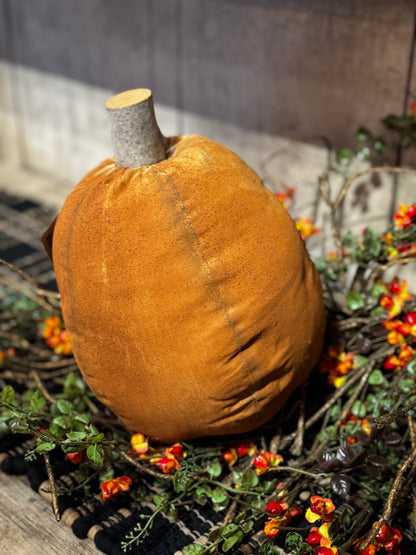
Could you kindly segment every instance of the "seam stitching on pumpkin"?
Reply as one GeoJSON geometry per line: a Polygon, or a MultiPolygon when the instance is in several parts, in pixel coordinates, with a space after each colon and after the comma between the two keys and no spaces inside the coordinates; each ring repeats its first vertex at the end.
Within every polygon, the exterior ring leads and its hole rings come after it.
{"type": "Polygon", "coordinates": [[[230,317],[224,298],[215,283],[210,266],[204,256],[200,247],[200,242],[183,201],[182,201],[180,193],[171,175],[160,168],[155,168],[158,174],[163,174],[171,184],[176,198],[180,202],[184,219],[188,226],[191,232],[193,241],[198,247],[196,251],[200,257],[207,271],[209,278],[210,289],[215,292],[215,299],[224,314],[238,351],[242,358],[249,384],[251,396],[255,404],[256,414],[260,413],[259,404],[249,368],[246,355],[242,347],[242,343],[230,317]]]}

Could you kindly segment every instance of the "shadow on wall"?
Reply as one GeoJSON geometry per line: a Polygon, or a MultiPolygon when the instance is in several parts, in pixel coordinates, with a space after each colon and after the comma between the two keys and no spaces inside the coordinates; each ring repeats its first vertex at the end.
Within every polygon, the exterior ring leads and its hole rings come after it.
{"type": "MultiPolygon", "coordinates": [[[[19,0],[0,0],[0,56],[14,64],[68,78],[114,92],[144,86],[152,89],[156,102],[185,111],[217,119],[246,129],[309,141],[318,135],[327,137],[337,146],[347,146],[358,125],[377,126],[381,118],[390,113],[402,113],[408,102],[409,90],[415,91],[415,76],[411,77],[415,13],[413,0],[381,0],[338,2],[327,0],[209,0],[124,0],[120,3],[109,0],[72,0],[58,5],[54,0],[19,0]]],[[[19,104],[23,104],[26,94],[24,82],[17,81],[19,104]]]]}

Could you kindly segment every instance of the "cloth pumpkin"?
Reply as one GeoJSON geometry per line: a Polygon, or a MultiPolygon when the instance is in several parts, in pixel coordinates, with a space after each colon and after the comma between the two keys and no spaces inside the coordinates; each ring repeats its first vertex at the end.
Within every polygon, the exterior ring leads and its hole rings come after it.
{"type": "MultiPolygon", "coordinates": [[[[70,194],[44,242],[52,244],[53,260],[66,324],[79,368],[96,396],[112,409],[132,431],[139,431],[160,442],[172,442],[205,436],[242,433],[262,425],[280,410],[290,393],[306,379],[321,351],[326,320],[320,278],[291,217],[274,194],[265,187],[255,172],[230,150],[212,140],[194,135],[166,139],[159,135],[165,159],[137,167],[122,167],[111,157],[87,174],[70,194]]],[[[108,108],[116,113],[134,104],[125,101],[128,95],[137,101],[140,89],[113,97],[122,105],[108,108]]]]}

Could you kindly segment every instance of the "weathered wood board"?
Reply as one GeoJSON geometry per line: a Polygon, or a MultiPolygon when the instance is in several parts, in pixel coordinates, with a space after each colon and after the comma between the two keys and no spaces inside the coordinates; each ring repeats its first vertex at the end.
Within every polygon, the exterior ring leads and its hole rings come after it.
{"type": "Polygon", "coordinates": [[[73,555],[84,555],[101,553],[90,539],[80,540],[75,536],[70,528],[56,521],[50,504],[39,495],[30,489],[26,478],[14,476],[9,476],[0,471],[0,553],[14,555],[54,555],[58,554],[73,555]]]}

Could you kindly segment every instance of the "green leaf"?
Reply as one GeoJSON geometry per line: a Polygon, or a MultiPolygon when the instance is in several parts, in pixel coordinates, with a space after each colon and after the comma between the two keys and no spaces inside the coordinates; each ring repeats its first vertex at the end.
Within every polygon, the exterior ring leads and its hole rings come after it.
{"type": "Polygon", "coordinates": [[[220,528],[215,528],[210,531],[208,535],[208,539],[210,542],[214,542],[221,537],[222,537],[223,529],[223,527],[218,527],[220,528]]]}
{"type": "Polygon", "coordinates": [[[252,530],[254,528],[254,524],[253,520],[251,520],[242,524],[242,529],[245,534],[252,530]]]}
{"type": "Polygon", "coordinates": [[[87,411],[87,407],[83,398],[79,397],[75,397],[73,401],[74,408],[76,412],[83,413],[86,409],[87,411]]]}
{"type": "Polygon", "coordinates": [[[256,487],[259,483],[259,479],[254,469],[248,468],[243,473],[242,480],[242,484],[243,488],[247,488],[248,489],[256,487]]]}
{"type": "Polygon", "coordinates": [[[74,408],[72,403],[71,402],[66,400],[60,399],[57,403],[58,410],[63,414],[71,414],[74,412],[74,408]]]}
{"type": "Polygon", "coordinates": [[[380,240],[380,236],[376,233],[369,227],[367,227],[364,232],[362,247],[361,251],[357,253],[357,258],[362,261],[367,262],[371,261],[379,256],[382,250],[382,244],[380,240]]]}
{"type": "Polygon", "coordinates": [[[380,369],[374,369],[369,376],[368,381],[369,384],[373,386],[382,386],[387,384],[388,383],[383,373],[380,369]]]}
{"type": "Polygon", "coordinates": [[[74,419],[86,425],[89,424],[90,419],[88,414],[79,414],[75,416],[74,419]]]}
{"type": "Polygon", "coordinates": [[[193,480],[187,475],[185,471],[177,471],[174,476],[173,481],[174,488],[177,493],[179,493],[187,491],[193,484],[193,480]]]}
{"type": "Polygon", "coordinates": [[[353,249],[358,247],[359,245],[359,241],[357,237],[350,231],[347,231],[344,237],[342,242],[344,246],[348,249],[353,249]]]}
{"type": "Polygon", "coordinates": [[[364,418],[368,412],[364,403],[358,400],[356,401],[355,401],[351,408],[351,413],[355,416],[359,418],[364,418]]]}
{"type": "Polygon", "coordinates": [[[6,403],[10,405],[15,404],[16,399],[15,396],[15,391],[13,387],[9,385],[7,385],[3,390],[0,398],[3,403],[6,403]]]}
{"type": "Polygon", "coordinates": [[[251,498],[250,505],[252,507],[258,509],[262,506],[263,502],[262,498],[259,496],[255,496],[257,497],[251,498]]]}
{"type": "Polygon", "coordinates": [[[389,129],[397,130],[402,128],[403,126],[403,119],[398,116],[391,114],[382,120],[382,123],[389,129]]]}
{"type": "MultiPolygon", "coordinates": [[[[405,400],[405,405],[409,405],[410,406],[415,404],[416,402],[416,395],[412,395],[405,400]]],[[[413,417],[415,414],[415,409],[413,408],[409,411],[413,417]]]]}
{"type": "Polygon", "coordinates": [[[10,434],[10,428],[8,424],[4,421],[0,421],[0,438],[4,438],[10,434]]]}
{"type": "Polygon", "coordinates": [[[159,508],[166,504],[166,503],[168,500],[168,495],[162,496],[164,495],[157,495],[157,494],[152,497],[153,501],[156,506],[156,508],[159,508]]]}
{"type": "Polygon", "coordinates": [[[36,390],[30,401],[30,405],[33,410],[37,411],[41,411],[44,407],[46,403],[46,398],[42,395],[37,391],[36,390]]]}
{"type": "Polygon", "coordinates": [[[57,423],[52,422],[49,427],[49,432],[58,439],[59,439],[63,438],[65,434],[65,430],[61,427],[56,424],[57,423]]]}
{"type": "Polygon", "coordinates": [[[327,262],[324,260],[326,259],[318,258],[314,261],[317,270],[319,271],[317,272],[322,272],[326,269],[327,265],[327,262]]]}
{"type": "Polygon", "coordinates": [[[86,446],[85,444],[79,444],[81,443],[73,444],[75,443],[67,444],[64,443],[60,445],[60,447],[64,453],[71,453],[84,450],[86,446]]]}
{"type": "Polygon", "coordinates": [[[247,516],[247,511],[242,511],[234,518],[234,522],[237,524],[238,524],[244,521],[247,516]]]}
{"type": "Polygon", "coordinates": [[[222,472],[222,466],[219,460],[218,459],[214,459],[207,462],[207,471],[211,479],[216,478],[220,476],[222,472]]]}
{"type": "Polygon", "coordinates": [[[212,494],[212,489],[207,486],[202,486],[200,487],[199,487],[194,491],[193,496],[194,501],[200,505],[205,505],[208,499],[212,494]]]}
{"type": "Polygon", "coordinates": [[[371,133],[368,129],[364,127],[360,127],[357,132],[356,135],[356,139],[361,142],[363,142],[370,141],[372,137],[371,133]]]}
{"type": "Polygon", "coordinates": [[[347,148],[344,148],[339,150],[336,154],[336,159],[339,164],[344,165],[348,165],[352,162],[353,158],[353,154],[351,150],[347,148]]]}
{"type": "Polygon", "coordinates": [[[10,425],[10,430],[14,433],[29,433],[30,431],[28,424],[18,421],[12,421],[8,424],[10,425]]]}
{"type": "Polygon", "coordinates": [[[271,480],[269,479],[263,479],[262,482],[261,487],[262,485],[262,491],[267,494],[269,494],[273,492],[276,488],[280,480],[276,478],[271,480]]]}
{"type": "Polygon", "coordinates": [[[361,161],[366,161],[370,160],[371,156],[371,152],[369,148],[365,146],[358,150],[356,154],[356,158],[361,161]]]}
{"type": "Polygon", "coordinates": [[[95,444],[88,446],[87,453],[87,457],[94,463],[98,465],[99,465],[103,464],[104,458],[103,460],[104,451],[102,447],[96,444],[95,444]]]}
{"type": "Polygon", "coordinates": [[[212,492],[211,498],[214,503],[221,503],[225,502],[228,498],[226,494],[220,489],[214,489],[212,492]]]}
{"type": "Polygon", "coordinates": [[[52,417],[57,417],[61,415],[61,414],[57,406],[57,404],[53,404],[51,405],[50,406],[50,412],[52,417]]]}
{"type": "Polygon", "coordinates": [[[289,532],[286,537],[285,540],[285,545],[288,549],[295,550],[299,549],[301,546],[303,542],[303,538],[302,537],[299,533],[295,532],[289,532]]]}
{"type": "Polygon", "coordinates": [[[325,279],[329,280],[330,281],[337,281],[337,275],[335,271],[332,268],[328,267],[325,272],[325,279]]]}
{"type": "Polygon", "coordinates": [[[233,470],[232,473],[233,482],[235,486],[242,487],[243,483],[243,472],[241,471],[233,470]]]}
{"type": "Polygon", "coordinates": [[[103,441],[104,437],[105,437],[103,433],[97,433],[99,434],[94,434],[87,437],[89,443],[99,443],[103,441]]]}
{"type": "Polygon", "coordinates": [[[360,368],[364,366],[368,361],[368,358],[362,355],[356,354],[355,353],[353,360],[356,367],[356,368],[360,368]]]}
{"type": "Polygon", "coordinates": [[[58,426],[63,429],[67,429],[72,427],[71,426],[72,421],[70,417],[61,415],[62,416],[58,416],[53,419],[52,423],[58,426]]]}
{"type": "Polygon", "coordinates": [[[87,436],[88,434],[84,431],[71,431],[66,434],[69,441],[80,441],[84,440],[87,436]]]}
{"type": "Polygon", "coordinates": [[[281,552],[276,550],[272,541],[273,540],[267,539],[261,545],[259,549],[259,555],[280,555],[281,552]]]}
{"type": "Polygon", "coordinates": [[[364,307],[365,304],[362,296],[359,292],[349,291],[346,296],[347,305],[351,310],[355,311],[364,307]]]}
{"type": "Polygon", "coordinates": [[[204,547],[198,544],[191,544],[182,548],[183,555],[201,555],[205,553],[206,553],[206,551],[204,547]]]}
{"type": "Polygon", "coordinates": [[[407,395],[412,393],[412,392],[415,387],[415,383],[413,379],[407,378],[409,379],[404,379],[399,381],[398,383],[398,387],[403,393],[407,394],[407,395]]]}
{"type": "Polygon", "coordinates": [[[73,396],[83,394],[85,390],[85,383],[75,372],[70,372],[67,376],[65,380],[64,387],[64,394],[67,396],[73,396]]]}
{"type": "Polygon", "coordinates": [[[231,536],[226,538],[222,544],[222,548],[224,552],[227,552],[240,543],[241,543],[244,538],[244,533],[239,528],[236,533],[231,536]]]}
{"type": "Polygon", "coordinates": [[[49,442],[45,442],[43,443],[39,443],[36,447],[35,451],[40,452],[48,452],[52,450],[56,447],[55,443],[49,442]]]}
{"type": "Polygon", "coordinates": [[[370,316],[373,317],[383,315],[385,315],[387,312],[383,307],[379,306],[370,311],[370,316]]]}
{"type": "Polygon", "coordinates": [[[371,297],[377,300],[381,296],[386,294],[386,287],[380,282],[376,282],[373,286],[370,292],[371,297]]]}
{"type": "Polygon", "coordinates": [[[232,523],[225,525],[222,529],[221,537],[225,538],[229,537],[235,533],[236,533],[239,528],[239,526],[232,522],[232,523]]]}
{"type": "Polygon", "coordinates": [[[334,405],[330,411],[330,421],[334,422],[338,419],[341,414],[341,409],[338,405],[334,405]]]}
{"type": "Polygon", "coordinates": [[[174,505],[172,504],[170,504],[166,509],[164,512],[165,514],[173,520],[176,521],[178,520],[178,511],[174,505]]]}
{"type": "Polygon", "coordinates": [[[416,358],[413,358],[406,366],[406,371],[410,376],[415,377],[416,377],[416,358]]]}
{"type": "Polygon", "coordinates": [[[338,431],[336,427],[334,426],[329,426],[324,430],[324,434],[327,439],[332,440],[336,440],[338,436],[338,431]]]}
{"type": "Polygon", "coordinates": [[[100,483],[103,483],[105,481],[110,480],[114,478],[114,468],[111,468],[107,470],[101,473],[100,473],[99,477],[100,483]]]}
{"type": "Polygon", "coordinates": [[[380,153],[384,153],[386,151],[387,147],[387,146],[384,140],[380,138],[379,138],[375,140],[373,144],[375,150],[380,153]]]}

